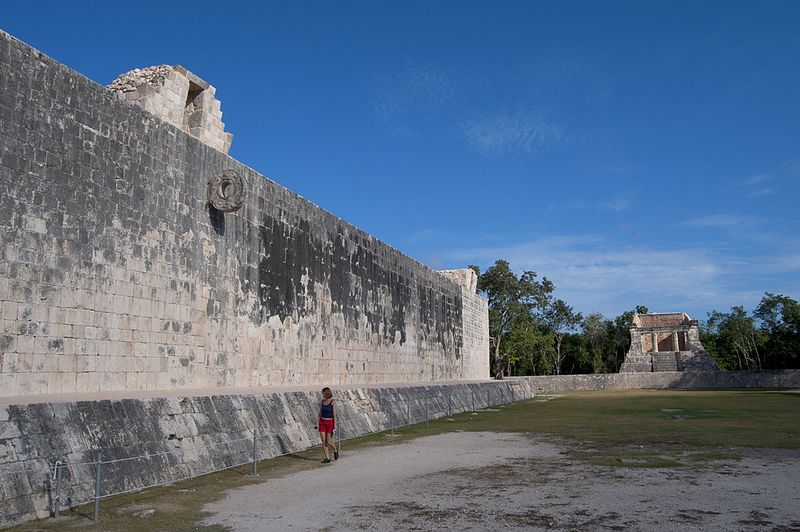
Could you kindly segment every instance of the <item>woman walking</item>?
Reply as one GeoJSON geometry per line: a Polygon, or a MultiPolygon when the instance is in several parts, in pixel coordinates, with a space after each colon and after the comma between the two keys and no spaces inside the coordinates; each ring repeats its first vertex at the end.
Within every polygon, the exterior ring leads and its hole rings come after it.
{"type": "Polygon", "coordinates": [[[331,463],[328,447],[333,449],[334,460],[338,460],[339,454],[333,440],[333,433],[336,429],[337,425],[337,417],[336,404],[329,387],[325,387],[322,391],[323,397],[318,418],[318,427],[323,447],[325,458],[321,463],[331,463]]]}

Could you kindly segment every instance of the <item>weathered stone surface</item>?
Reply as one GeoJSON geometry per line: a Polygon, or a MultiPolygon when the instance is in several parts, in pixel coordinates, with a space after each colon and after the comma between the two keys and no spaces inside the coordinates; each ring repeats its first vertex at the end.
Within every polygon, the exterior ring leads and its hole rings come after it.
{"type": "Polygon", "coordinates": [[[158,65],[146,68],[133,70],[121,75],[108,86],[109,90],[119,94],[160,118],[174,125],[210,146],[224,153],[228,153],[232,139],[232,134],[224,132],[220,102],[214,97],[216,89],[181,66],[158,65]]]}
{"type": "MultiPolygon", "coordinates": [[[[486,301],[471,290],[417,262],[189,135],[180,114],[163,121],[126,100],[124,95],[146,94],[175,83],[195,92],[192,103],[213,115],[219,110],[210,85],[174,67],[148,69],[115,83],[119,93],[109,91],[0,31],[0,283],[0,396],[16,395],[322,384],[344,385],[488,378],[488,314],[486,301]],[[242,208],[226,214],[208,207],[208,179],[229,170],[248,185],[242,208]]],[[[165,98],[184,111],[186,95],[165,98]]]]}
{"type": "MultiPolygon", "coordinates": [[[[317,393],[287,392],[274,394],[238,396],[225,395],[21,405],[3,407],[8,419],[3,433],[12,436],[9,452],[0,453],[0,468],[3,472],[0,489],[4,495],[0,510],[5,517],[4,525],[47,514],[52,508],[52,497],[38,497],[42,493],[52,495],[51,467],[59,455],[64,456],[63,500],[75,504],[90,501],[93,495],[97,454],[102,453],[101,485],[104,495],[196,475],[250,461],[252,457],[255,432],[259,457],[263,459],[301,450],[318,444],[318,435],[314,427],[320,399],[317,393]]],[[[335,392],[339,408],[341,438],[349,438],[466,410],[515,400],[509,382],[496,383],[369,389],[348,389],[335,392]]],[[[0,451],[5,440],[0,439],[0,451]]]]}
{"type": "Polygon", "coordinates": [[[655,313],[634,315],[630,328],[631,336],[631,346],[620,369],[621,373],[642,372],[701,371],[714,371],[719,369],[716,363],[700,342],[698,321],[690,318],[686,313],[655,313]]]}
{"type": "MultiPolygon", "coordinates": [[[[92,501],[96,469],[92,462],[102,453],[101,477],[102,494],[109,494],[201,474],[252,460],[254,429],[259,460],[317,446],[319,436],[313,428],[321,394],[305,392],[288,392],[261,395],[156,398],[135,400],[17,405],[0,408],[0,417],[8,417],[6,433],[17,435],[0,441],[0,515],[5,517],[0,526],[47,515],[52,508],[51,468],[60,453],[64,458],[62,493],[66,505],[92,501]]],[[[638,388],[655,389],[800,387],[800,370],[745,372],[703,371],[533,377],[449,385],[386,388],[354,388],[335,390],[340,420],[340,436],[345,439],[457,413],[534,397],[538,394],[572,390],[622,389],[638,388]]]]}

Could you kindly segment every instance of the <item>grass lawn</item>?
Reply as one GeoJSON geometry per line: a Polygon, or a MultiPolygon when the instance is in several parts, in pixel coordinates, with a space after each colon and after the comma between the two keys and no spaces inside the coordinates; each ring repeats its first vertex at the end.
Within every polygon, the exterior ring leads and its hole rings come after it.
{"type": "Polygon", "coordinates": [[[619,391],[572,392],[538,403],[536,399],[507,405],[492,415],[458,415],[448,428],[452,430],[474,430],[543,433],[582,440],[623,443],[652,444],[680,444],[687,447],[760,447],[786,449],[800,449],[800,394],[765,390],[716,390],[702,391],[627,390],[619,391]]]}
{"type": "MultiPolygon", "coordinates": [[[[736,459],[739,447],[786,449],[800,449],[800,394],[770,390],[701,390],[683,391],[628,390],[620,391],[572,392],[519,402],[477,412],[469,412],[396,430],[393,439],[382,433],[343,442],[343,448],[350,452],[366,446],[392,445],[407,439],[453,431],[490,431],[546,434],[577,442],[572,451],[574,458],[595,464],[625,467],[690,467],[715,460],[736,459]],[[578,442],[593,442],[588,453],[578,442]]],[[[192,531],[219,532],[223,528],[201,526],[203,504],[221,498],[226,490],[318,466],[321,451],[316,449],[259,463],[259,478],[249,477],[253,466],[247,466],[129,495],[115,497],[101,501],[99,522],[91,523],[92,505],[63,511],[60,520],[50,519],[28,523],[9,529],[17,532],[78,530],[87,531],[192,531]],[[157,510],[150,518],[142,519],[141,513],[153,508],[157,510]]]]}

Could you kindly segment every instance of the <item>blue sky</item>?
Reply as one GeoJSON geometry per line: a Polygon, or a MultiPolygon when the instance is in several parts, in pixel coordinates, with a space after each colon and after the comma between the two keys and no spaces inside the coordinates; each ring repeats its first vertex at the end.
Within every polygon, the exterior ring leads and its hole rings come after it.
{"type": "Polygon", "coordinates": [[[484,269],[505,258],[516,271],[533,270],[555,282],[557,295],[583,313],[600,312],[610,319],[640,303],[657,312],[684,311],[698,319],[738,304],[752,310],[766,291],[800,299],[800,104],[800,1],[678,1],[383,1],[223,3],[67,2],[5,0],[0,19],[0,28],[104,86],[126,70],[160,64],[180,64],[216,87],[227,129],[235,135],[229,155],[434,269],[453,269],[475,264],[484,269]]]}

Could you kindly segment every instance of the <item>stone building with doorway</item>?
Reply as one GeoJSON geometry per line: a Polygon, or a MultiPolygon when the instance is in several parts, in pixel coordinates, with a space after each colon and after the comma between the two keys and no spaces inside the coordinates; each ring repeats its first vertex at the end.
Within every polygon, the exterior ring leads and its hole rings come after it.
{"type": "Polygon", "coordinates": [[[716,363],[700,342],[698,321],[690,318],[685,312],[661,313],[637,314],[633,317],[630,329],[631,333],[631,345],[620,371],[620,373],[674,371],[707,371],[720,370],[716,363]]]}

